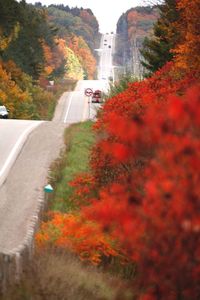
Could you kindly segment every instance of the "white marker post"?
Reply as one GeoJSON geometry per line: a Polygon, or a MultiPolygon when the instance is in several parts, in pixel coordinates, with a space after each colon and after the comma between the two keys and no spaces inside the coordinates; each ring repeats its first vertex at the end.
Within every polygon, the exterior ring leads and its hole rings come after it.
{"type": "Polygon", "coordinates": [[[45,205],[47,205],[47,202],[48,204],[50,194],[52,194],[54,190],[52,186],[49,184],[44,187],[45,197],[45,205]]]}

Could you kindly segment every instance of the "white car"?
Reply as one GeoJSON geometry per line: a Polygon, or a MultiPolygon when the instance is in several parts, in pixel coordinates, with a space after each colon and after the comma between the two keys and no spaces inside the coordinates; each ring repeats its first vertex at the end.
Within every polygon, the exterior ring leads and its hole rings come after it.
{"type": "Polygon", "coordinates": [[[9,113],[5,106],[0,106],[0,118],[7,119],[9,114],[9,113]]]}

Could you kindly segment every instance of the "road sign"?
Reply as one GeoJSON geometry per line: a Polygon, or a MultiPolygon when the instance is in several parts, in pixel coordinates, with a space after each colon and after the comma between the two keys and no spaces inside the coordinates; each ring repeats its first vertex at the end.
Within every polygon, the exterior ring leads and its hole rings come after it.
{"type": "Polygon", "coordinates": [[[90,96],[93,94],[93,90],[91,88],[87,88],[86,90],[85,88],[85,95],[89,97],[90,96]]]}

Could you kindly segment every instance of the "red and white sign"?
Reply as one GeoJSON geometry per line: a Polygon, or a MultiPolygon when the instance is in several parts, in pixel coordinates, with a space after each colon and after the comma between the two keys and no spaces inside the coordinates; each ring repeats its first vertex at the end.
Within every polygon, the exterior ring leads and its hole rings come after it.
{"type": "Polygon", "coordinates": [[[92,96],[93,92],[94,91],[90,88],[86,88],[88,89],[85,89],[85,95],[89,97],[90,96],[92,96]]]}

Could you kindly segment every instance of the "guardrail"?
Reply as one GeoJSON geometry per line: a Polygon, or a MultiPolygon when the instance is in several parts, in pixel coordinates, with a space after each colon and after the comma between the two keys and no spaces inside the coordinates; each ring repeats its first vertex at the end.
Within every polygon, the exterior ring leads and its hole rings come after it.
{"type": "Polygon", "coordinates": [[[37,230],[44,211],[46,209],[47,201],[47,197],[45,197],[44,193],[45,192],[41,191],[41,195],[38,199],[38,206],[33,217],[30,222],[30,225],[27,231],[27,234],[25,238],[23,243],[14,249],[10,252],[6,253],[0,253],[0,295],[5,293],[9,286],[19,281],[24,270],[28,263],[30,262],[34,252],[34,237],[37,230]]]}

